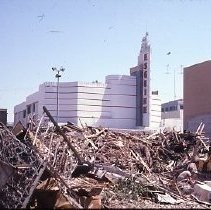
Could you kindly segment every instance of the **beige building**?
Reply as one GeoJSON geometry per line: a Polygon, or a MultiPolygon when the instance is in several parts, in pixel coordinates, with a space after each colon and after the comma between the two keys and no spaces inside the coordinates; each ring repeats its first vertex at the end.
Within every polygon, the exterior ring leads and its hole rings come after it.
{"type": "Polygon", "coordinates": [[[203,62],[184,68],[184,129],[191,131],[196,131],[196,130],[199,125],[202,121],[205,125],[204,131],[207,136],[211,136],[211,60],[203,62]]]}

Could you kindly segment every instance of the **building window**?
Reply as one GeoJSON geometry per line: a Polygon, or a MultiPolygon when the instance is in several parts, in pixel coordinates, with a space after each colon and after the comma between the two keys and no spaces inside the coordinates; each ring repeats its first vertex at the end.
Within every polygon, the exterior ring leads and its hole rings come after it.
{"type": "Polygon", "coordinates": [[[177,110],[177,106],[170,106],[170,111],[173,111],[177,110]]]}
{"type": "Polygon", "coordinates": [[[30,114],[31,112],[31,105],[28,105],[27,108],[27,114],[30,114]]]}
{"type": "Polygon", "coordinates": [[[144,69],[147,69],[147,63],[144,63],[144,69]]]}
{"type": "Polygon", "coordinates": [[[23,118],[26,118],[26,110],[23,110],[23,118]]]}
{"type": "Polygon", "coordinates": [[[180,109],[183,109],[183,105],[180,105],[180,109]]]}
{"type": "Polygon", "coordinates": [[[147,107],[143,107],[143,113],[147,113],[147,107]]]}
{"type": "Polygon", "coordinates": [[[144,87],[147,87],[147,80],[144,80],[144,87]]]}
{"type": "Polygon", "coordinates": [[[163,109],[162,107],[161,112],[164,112],[164,108],[163,109]]]}
{"type": "Polygon", "coordinates": [[[144,89],[144,95],[147,95],[147,89],[144,89]]]}
{"type": "Polygon", "coordinates": [[[152,91],[152,95],[158,95],[158,91],[152,91]]]}
{"type": "Polygon", "coordinates": [[[144,54],[144,61],[148,60],[147,59],[147,54],[144,54]]]}
{"type": "Polygon", "coordinates": [[[147,98],[145,98],[144,97],[143,104],[147,104],[147,98]]]}
{"type": "Polygon", "coordinates": [[[147,78],[147,71],[144,71],[144,78],[147,78]]]}
{"type": "Polygon", "coordinates": [[[168,112],[168,107],[167,108],[166,106],[165,111],[168,112]]]}
{"type": "Polygon", "coordinates": [[[33,103],[32,108],[32,112],[35,112],[35,103],[33,103]]]}

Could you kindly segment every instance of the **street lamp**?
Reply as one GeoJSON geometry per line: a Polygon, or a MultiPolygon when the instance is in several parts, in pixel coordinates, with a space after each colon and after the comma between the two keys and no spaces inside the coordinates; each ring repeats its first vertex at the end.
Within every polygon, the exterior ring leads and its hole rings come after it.
{"type": "MultiPolygon", "coordinates": [[[[173,74],[173,82],[174,96],[174,100],[176,100],[176,69],[175,68],[177,67],[174,67],[173,74]]],[[[167,64],[166,68],[167,66],[167,69],[166,74],[170,74],[169,69],[169,64],[167,64]]],[[[171,55],[171,52],[169,52],[165,55],[169,55],[167,56],[171,55]]],[[[183,65],[180,65],[181,69],[181,73],[182,71],[183,65]]]]}
{"type": "Polygon", "coordinates": [[[57,95],[57,115],[56,113],[57,122],[58,124],[58,119],[59,105],[59,78],[61,77],[60,72],[64,72],[65,69],[62,67],[58,70],[57,68],[53,67],[52,66],[52,70],[57,72],[58,73],[54,76],[57,78],[57,93],[56,91],[57,95]]]}

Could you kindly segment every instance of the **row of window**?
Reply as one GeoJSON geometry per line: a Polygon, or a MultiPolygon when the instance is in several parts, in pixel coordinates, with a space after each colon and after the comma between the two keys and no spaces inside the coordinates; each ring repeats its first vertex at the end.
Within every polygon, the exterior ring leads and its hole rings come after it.
{"type": "Polygon", "coordinates": [[[152,91],[152,95],[158,95],[158,91],[152,91]]]}
{"type": "MultiPolygon", "coordinates": [[[[169,106],[171,107],[166,107],[161,109],[162,112],[175,111],[176,111],[178,107],[176,106],[169,106]]],[[[181,105],[180,104],[179,109],[183,109],[183,105],[181,105]]]]}

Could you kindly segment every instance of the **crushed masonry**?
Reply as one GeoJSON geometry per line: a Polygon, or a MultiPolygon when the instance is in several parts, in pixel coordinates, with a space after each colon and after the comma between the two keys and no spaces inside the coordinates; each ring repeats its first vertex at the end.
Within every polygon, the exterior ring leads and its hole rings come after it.
{"type": "Polygon", "coordinates": [[[105,128],[85,126],[81,128],[70,122],[60,126],[56,123],[46,108],[44,106],[44,111],[54,125],[50,126],[42,126],[42,124],[32,126],[27,129],[19,122],[11,131],[1,123],[0,128],[0,208],[7,208],[164,208],[172,206],[182,208],[206,208],[211,205],[211,192],[210,188],[211,174],[211,148],[203,140],[203,131],[204,125],[200,124],[195,133],[181,133],[173,131],[161,131],[150,135],[140,131],[118,131],[105,128]]]}

